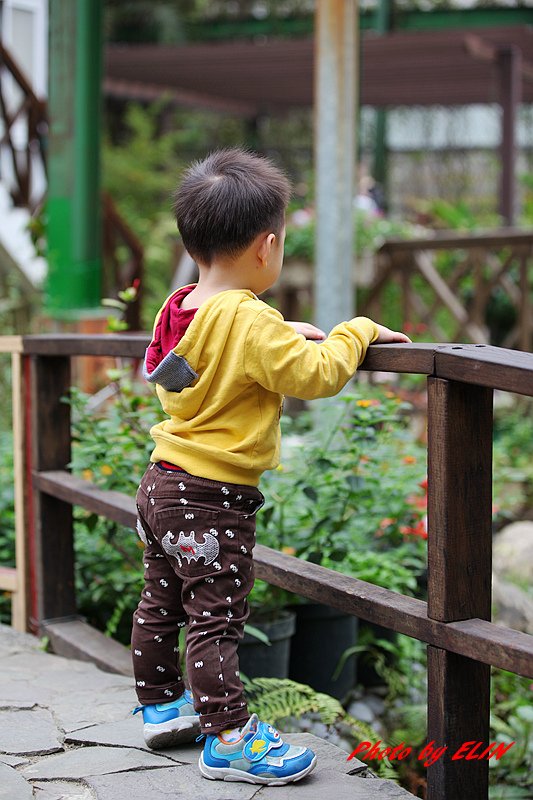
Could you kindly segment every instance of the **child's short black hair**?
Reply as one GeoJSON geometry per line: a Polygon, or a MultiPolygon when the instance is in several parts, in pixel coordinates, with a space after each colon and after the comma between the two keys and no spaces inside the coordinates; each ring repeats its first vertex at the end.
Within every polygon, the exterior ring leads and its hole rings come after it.
{"type": "Polygon", "coordinates": [[[284,225],[285,213],[291,191],[289,182],[283,173],[269,159],[239,148],[229,148],[213,152],[204,160],[194,162],[186,171],[182,181],[175,193],[173,207],[177,223],[185,248],[196,261],[209,265],[216,256],[237,257],[260,233],[271,231],[279,235],[284,225]]]}

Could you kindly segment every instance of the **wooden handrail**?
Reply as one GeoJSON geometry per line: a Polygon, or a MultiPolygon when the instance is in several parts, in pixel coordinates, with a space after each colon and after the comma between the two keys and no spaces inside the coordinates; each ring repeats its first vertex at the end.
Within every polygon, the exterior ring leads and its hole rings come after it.
{"type": "Polygon", "coordinates": [[[391,251],[406,252],[411,252],[422,249],[429,250],[474,249],[494,249],[517,245],[524,246],[533,251],[533,230],[529,231],[516,228],[500,228],[493,231],[489,230],[484,232],[476,231],[467,234],[435,230],[425,238],[409,239],[388,238],[378,250],[377,253],[387,253],[391,251]]]}
{"type": "MultiPolygon", "coordinates": [[[[533,678],[533,637],[490,622],[491,589],[491,496],[492,390],[496,388],[533,396],[533,354],[487,346],[452,344],[372,345],[361,369],[426,374],[428,383],[428,603],[408,597],[258,545],[254,553],[257,577],[307,598],[324,601],[339,609],[416,638],[428,643],[428,737],[447,744],[452,754],[465,740],[487,741],[489,733],[490,664],[533,678]]],[[[139,359],[149,342],[149,334],[136,334],[20,336],[0,339],[0,352],[16,351],[26,375],[27,429],[31,428],[31,451],[29,470],[32,485],[31,502],[23,508],[34,554],[31,605],[34,628],[42,632],[49,630],[56,651],[91,657],[101,665],[105,659],[96,635],[87,636],[88,628],[76,620],[72,508],[76,504],[132,528],[135,521],[134,499],[118,492],[106,491],[69,473],[65,467],[70,461],[70,408],[60,401],[71,385],[70,361],[72,356],[101,355],[139,359]]],[[[454,762],[444,757],[428,769],[428,800],[464,800],[464,788],[467,784],[469,800],[486,800],[488,793],[488,762],[454,762]]],[[[125,671],[123,650],[112,658],[115,669],[125,671]]],[[[14,575],[6,572],[5,581],[13,585],[14,575]]]]}
{"type": "MultiPolygon", "coordinates": [[[[423,374],[533,396],[533,354],[485,345],[422,343],[407,344],[371,345],[360,371],[384,371],[398,373],[423,374]]],[[[19,352],[29,355],[49,355],[66,356],[89,355],[131,358],[142,358],[150,340],[149,334],[140,332],[121,334],[105,334],[98,336],[88,336],[84,334],[60,334],[30,335],[18,337],[0,337],[0,352],[11,352],[16,343],[19,352]]]]}
{"type": "MultiPolygon", "coordinates": [[[[531,668],[532,636],[476,618],[452,624],[428,619],[427,603],[343,574],[322,566],[310,563],[262,545],[256,545],[254,549],[255,572],[259,578],[288,591],[319,602],[324,600],[324,586],[328,587],[328,605],[441,648],[445,641],[451,651],[507,670],[511,669],[528,678],[531,668]]],[[[120,492],[102,489],[91,482],[59,470],[34,474],[34,486],[41,491],[70,504],[81,506],[87,510],[130,528],[135,528],[137,515],[134,498],[120,492]]]]}

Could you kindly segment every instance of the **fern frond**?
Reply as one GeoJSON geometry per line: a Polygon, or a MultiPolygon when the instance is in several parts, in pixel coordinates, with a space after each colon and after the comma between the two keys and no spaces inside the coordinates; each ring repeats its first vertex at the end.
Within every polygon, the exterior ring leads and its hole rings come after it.
{"type": "Polygon", "coordinates": [[[307,713],[318,713],[322,722],[326,724],[332,724],[344,714],[342,706],[336,699],[324,694],[318,693],[308,686],[288,679],[268,678],[257,678],[252,680],[247,680],[245,685],[249,707],[261,717],[271,724],[276,725],[283,719],[293,716],[298,718],[307,713]]]}

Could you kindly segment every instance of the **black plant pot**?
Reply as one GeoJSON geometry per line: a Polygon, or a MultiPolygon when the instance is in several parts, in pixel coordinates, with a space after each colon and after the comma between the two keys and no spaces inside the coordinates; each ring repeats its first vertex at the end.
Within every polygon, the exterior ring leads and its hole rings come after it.
{"type": "Polygon", "coordinates": [[[358,624],[357,618],[322,604],[304,604],[294,606],[297,616],[296,631],[291,644],[291,651],[289,677],[294,680],[309,685],[317,691],[326,693],[341,700],[354,686],[356,679],[356,656],[352,655],[346,660],[338,677],[334,681],[333,676],[345,651],[356,644],[358,624]]]}
{"type": "Polygon", "coordinates": [[[262,631],[269,638],[270,644],[269,646],[247,632],[240,643],[238,650],[240,671],[250,678],[261,677],[267,677],[288,678],[291,640],[294,633],[296,624],[296,615],[291,611],[280,611],[276,619],[269,621],[259,622],[250,618],[250,624],[262,631]]]}

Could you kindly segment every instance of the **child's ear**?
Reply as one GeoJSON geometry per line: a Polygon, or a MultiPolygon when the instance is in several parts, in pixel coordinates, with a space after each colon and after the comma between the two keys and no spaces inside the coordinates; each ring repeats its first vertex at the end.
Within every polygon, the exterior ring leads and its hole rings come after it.
{"type": "Polygon", "coordinates": [[[274,245],[276,241],[276,235],[273,233],[269,233],[261,238],[257,253],[259,261],[260,261],[264,267],[268,264],[268,259],[274,245]]]}

